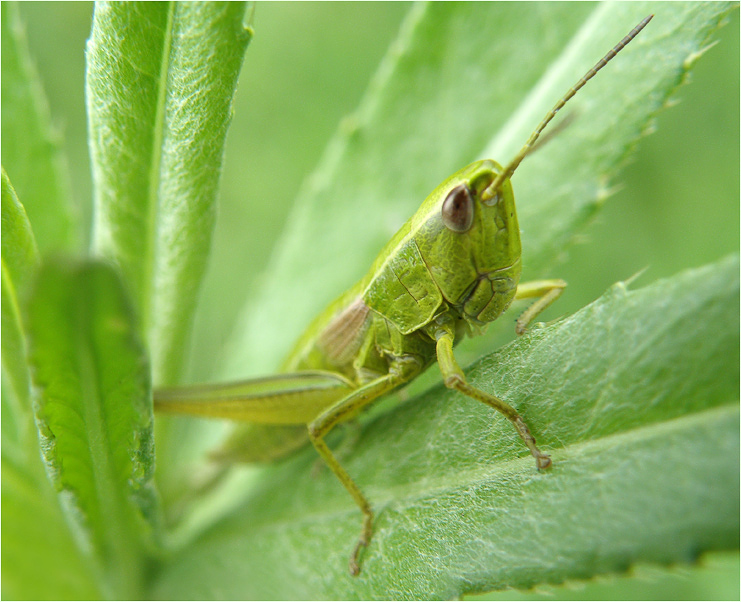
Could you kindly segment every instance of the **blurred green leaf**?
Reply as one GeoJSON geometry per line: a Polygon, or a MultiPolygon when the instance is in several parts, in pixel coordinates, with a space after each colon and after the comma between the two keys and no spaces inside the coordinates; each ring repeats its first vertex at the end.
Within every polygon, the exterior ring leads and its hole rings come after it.
{"type": "Polygon", "coordinates": [[[26,36],[18,11],[17,3],[2,2],[2,147],[3,167],[9,171],[22,198],[42,252],[71,247],[77,243],[71,211],[65,161],[61,151],[61,136],[52,126],[48,106],[41,83],[28,51],[26,36]]]}
{"type": "MultiPolygon", "coordinates": [[[[689,66],[732,5],[685,3],[534,4],[433,3],[415,6],[375,78],[359,111],[345,121],[326,151],[320,166],[300,192],[286,231],[279,240],[260,288],[243,310],[241,325],[233,334],[221,376],[236,377],[273,371],[297,335],[329,301],[362,276],[377,252],[441,179],[473,160],[486,156],[505,161],[520,147],[539,120],[578,78],[645,16],[656,11],[657,17],[604,71],[581,91],[567,109],[578,117],[555,141],[525,161],[513,179],[523,234],[524,279],[539,278],[609,194],[609,182],[654,115],[661,109],[684,77],[689,66]]],[[[472,344],[479,351],[488,344],[483,340],[472,344]]]]}
{"type": "Polygon", "coordinates": [[[119,280],[110,267],[92,262],[73,264],[51,261],[42,264],[28,304],[29,357],[33,372],[36,419],[40,434],[40,445],[49,476],[57,491],[78,544],[95,565],[104,595],[111,598],[140,598],[147,555],[154,552],[157,510],[152,480],[154,465],[153,422],[149,373],[144,351],[136,333],[132,310],[119,280]]]}
{"type": "Polygon", "coordinates": [[[451,599],[465,593],[510,587],[523,588],[622,570],[636,562],[691,562],[704,550],[733,549],[738,545],[739,465],[738,367],[739,363],[738,258],[729,258],[721,263],[685,273],[631,293],[620,283],[587,308],[555,325],[537,330],[477,363],[469,372],[473,384],[497,393],[518,407],[555,463],[551,472],[539,473],[508,422],[484,406],[440,387],[367,424],[345,466],[367,493],[377,511],[376,532],[358,579],[347,575],[347,560],[359,529],[360,513],[329,471],[314,479],[310,469],[316,457],[310,452],[265,473],[247,499],[169,562],[153,592],[157,598],[370,599],[451,599]]]}
{"type": "Polygon", "coordinates": [[[33,437],[34,448],[23,449],[10,445],[5,436],[6,413],[3,405],[2,483],[2,599],[25,600],[72,600],[101,599],[103,595],[98,587],[90,564],[81,554],[65,522],[58,498],[45,474],[39,454],[37,439],[33,437]]]}
{"type": "Polygon", "coordinates": [[[38,263],[38,249],[24,208],[19,201],[4,168],[2,174],[2,362],[3,383],[11,390],[7,391],[3,386],[4,407],[2,426],[4,436],[8,436],[18,444],[23,437],[23,432],[32,424],[29,382],[29,373],[25,355],[25,335],[20,312],[19,294],[25,287],[32,276],[38,263]]]}
{"type": "Polygon", "coordinates": [[[26,343],[20,308],[23,293],[38,264],[38,251],[25,211],[18,199],[4,169],[2,175],[2,385],[2,596],[7,599],[83,599],[100,597],[64,523],[57,500],[41,465],[30,399],[30,376],[26,358],[26,343]],[[48,563],[48,557],[56,558],[56,562],[48,563]]]}
{"type": "Polygon", "coordinates": [[[14,285],[14,290],[21,290],[33,275],[36,266],[38,262],[38,250],[35,238],[25,210],[19,200],[7,174],[3,167],[2,172],[2,264],[8,278],[14,285]]]}
{"type": "Polygon", "coordinates": [[[209,248],[224,147],[234,91],[251,30],[244,25],[245,3],[97,3],[92,34],[87,47],[87,98],[96,213],[93,236],[96,251],[117,263],[133,296],[150,349],[155,383],[176,381],[183,359],[188,333],[209,248]]]}
{"type": "Polygon", "coordinates": [[[569,581],[557,586],[539,587],[535,590],[521,591],[509,590],[502,592],[490,592],[482,595],[466,596],[465,600],[491,600],[495,601],[544,600],[549,602],[583,600],[731,600],[739,598],[739,551],[733,552],[716,552],[703,555],[695,565],[673,565],[669,567],[643,564],[631,567],[626,573],[597,576],[588,580],[569,581]]]}
{"type": "Polygon", "coordinates": [[[38,250],[25,210],[19,201],[4,168],[2,174],[2,385],[2,596],[6,599],[95,599],[101,597],[89,570],[64,522],[57,498],[43,469],[39,454],[38,440],[31,407],[29,367],[26,360],[26,335],[20,308],[25,291],[38,265],[38,250]]]}

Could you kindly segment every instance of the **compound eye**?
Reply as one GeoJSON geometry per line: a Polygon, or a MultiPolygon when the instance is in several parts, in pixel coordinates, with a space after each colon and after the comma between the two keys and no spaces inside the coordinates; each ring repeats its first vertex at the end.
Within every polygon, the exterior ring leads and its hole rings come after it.
{"type": "Polygon", "coordinates": [[[443,222],[446,227],[452,231],[460,233],[468,231],[471,227],[473,223],[474,213],[474,203],[468,186],[464,184],[460,184],[451,190],[448,194],[443,204],[441,213],[443,222]]]}

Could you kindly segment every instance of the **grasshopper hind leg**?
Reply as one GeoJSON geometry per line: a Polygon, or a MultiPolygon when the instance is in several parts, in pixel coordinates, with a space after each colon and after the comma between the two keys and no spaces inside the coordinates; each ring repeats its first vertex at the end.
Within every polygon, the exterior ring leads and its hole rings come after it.
{"type": "Polygon", "coordinates": [[[325,411],[308,425],[310,440],[321,457],[353,498],[363,515],[361,533],[350,557],[349,568],[351,575],[356,576],[360,573],[360,558],[365,548],[369,545],[373,532],[374,515],[370,503],[359,487],[345,469],[324,440],[327,434],[337,425],[356,415],[361,409],[398,386],[410,380],[420,372],[422,366],[416,359],[410,357],[396,358],[389,368],[389,373],[357,389],[325,411]]]}

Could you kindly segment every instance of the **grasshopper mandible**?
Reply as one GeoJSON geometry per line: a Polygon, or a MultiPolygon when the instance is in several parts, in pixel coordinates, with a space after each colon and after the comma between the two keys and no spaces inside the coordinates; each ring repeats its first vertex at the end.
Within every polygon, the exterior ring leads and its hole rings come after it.
{"type": "Polygon", "coordinates": [[[497,319],[515,299],[536,298],[535,302],[517,319],[516,332],[521,335],[534,318],[559,297],[567,283],[561,280],[542,280],[520,284],[521,262],[520,233],[510,179],[523,159],[531,152],[544,129],[571,97],[647,25],[653,15],[646,17],[572,87],[544,118],[509,164],[503,168],[492,160],[479,160],[450,176],[429,195],[417,212],[389,241],[364,277],[325,309],[313,322],[298,341],[278,375],[234,383],[156,389],[154,399],[156,410],[252,422],[251,439],[241,438],[242,442],[270,440],[270,449],[249,449],[236,439],[220,456],[226,460],[255,461],[280,457],[306,442],[307,437],[363,512],[362,531],[350,558],[350,573],[356,576],[360,572],[359,555],[369,544],[373,531],[373,513],[370,503],[325,442],[325,437],[335,426],[356,416],[366,405],[412,380],[437,360],[445,385],[492,407],[509,419],[534,457],[538,470],[550,467],[550,457],[539,450],[533,436],[518,412],[506,402],[469,384],[454,355],[453,348],[465,335],[478,335],[487,324],[497,319]]]}

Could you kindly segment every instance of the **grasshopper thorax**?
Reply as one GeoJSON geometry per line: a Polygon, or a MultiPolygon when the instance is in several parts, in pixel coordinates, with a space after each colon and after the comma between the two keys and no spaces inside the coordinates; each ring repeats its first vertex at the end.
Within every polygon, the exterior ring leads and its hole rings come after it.
{"type": "Polygon", "coordinates": [[[428,198],[415,216],[411,225],[415,241],[432,277],[448,305],[455,309],[470,324],[478,326],[495,320],[509,305],[514,297],[521,270],[521,252],[520,235],[511,184],[508,178],[501,184],[493,197],[487,198],[484,192],[503,169],[492,160],[481,160],[474,163],[456,173],[440,185],[428,198]]]}

